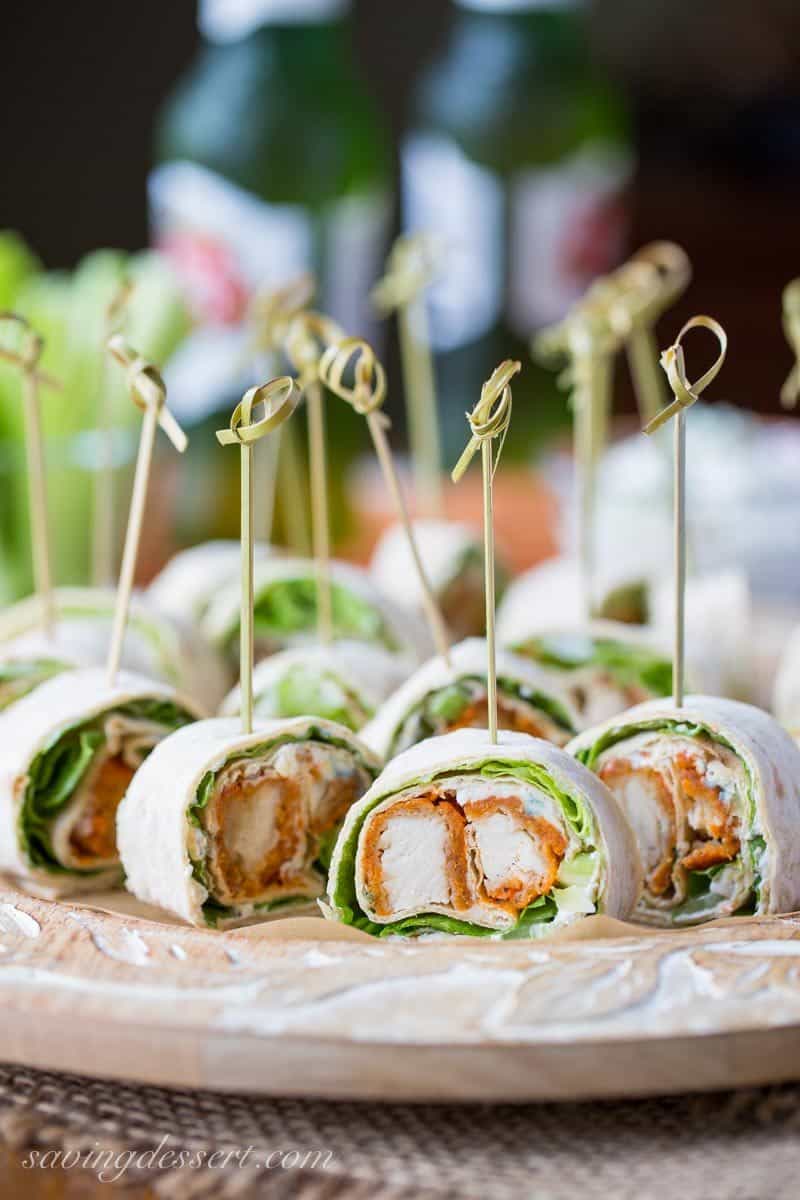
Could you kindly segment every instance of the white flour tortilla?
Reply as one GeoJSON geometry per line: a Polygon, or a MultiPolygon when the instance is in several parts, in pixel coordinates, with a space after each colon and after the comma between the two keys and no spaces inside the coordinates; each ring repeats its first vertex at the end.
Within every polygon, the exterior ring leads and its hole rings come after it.
{"type": "MultiPolygon", "coordinates": [[[[241,546],[239,540],[215,540],[196,545],[175,554],[151,583],[147,590],[148,597],[161,610],[184,620],[195,621],[200,619],[219,588],[239,579],[241,566],[241,546]]],[[[254,561],[264,561],[276,552],[272,546],[257,542],[254,547],[254,561]]]]}
{"type": "Polygon", "coordinates": [[[329,876],[334,881],[341,867],[344,847],[361,818],[375,803],[414,785],[448,773],[457,774],[491,760],[513,763],[536,763],[545,768],[559,787],[568,793],[577,792],[583,797],[595,820],[600,850],[603,854],[605,865],[603,892],[598,896],[598,908],[607,915],[625,920],[633,910],[641,890],[641,864],[633,835],[611,793],[601,781],[565,751],[539,739],[520,733],[500,731],[497,744],[492,744],[486,730],[463,729],[416,744],[391,761],[362,799],[352,807],[345,821],[333,854],[329,876]]]}
{"type": "MultiPolygon", "coordinates": [[[[330,576],[332,583],[342,586],[375,608],[382,616],[389,633],[396,643],[398,653],[408,653],[417,661],[430,652],[430,637],[424,623],[414,614],[395,604],[378,589],[364,570],[334,559],[330,564],[330,576]]],[[[215,645],[226,645],[239,628],[240,614],[240,584],[238,580],[222,588],[211,603],[202,622],[203,630],[215,645]]],[[[313,560],[300,558],[276,558],[254,565],[254,594],[257,605],[260,592],[273,582],[293,579],[316,580],[316,569],[313,560]]],[[[316,628],[300,635],[293,635],[291,641],[295,644],[306,644],[316,641],[316,628]]]]}
{"type": "MultiPolygon", "coordinates": [[[[437,519],[418,519],[412,522],[416,544],[433,591],[440,595],[457,576],[466,556],[475,551],[482,559],[482,543],[479,533],[466,523],[437,519]]],[[[379,539],[370,564],[370,572],[375,583],[398,604],[416,611],[422,610],[423,592],[403,524],[389,526],[379,539]]]]}
{"type": "MultiPolygon", "coordinates": [[[[124,669],[171,685],[192,698],[204,712],[214,712],[231,685],[230,672],[218,651],[192,626],[156,609],[146,595],[134,594],[123,646],[122,665],[124,669]]],[[[40,611],[37,597],[31,596],[7,609],[0,616],[0,657],[4,660],[43,656],[62,660],[77,667],[101,666],[107,659],[116,595],[115,589],[85,588],[58,588],[55,593],[58,618],[51,639],[39,627],[40,611]]]]}
{"type": "Polygon", "coordinates": [[[206,891],[193,877],[189,849],[190,826],[186,814],[206,773],[221,769],[233,755],[289,734],[300,741],[315,727],[352,746],[369,767],[377,771],[379,764],[372,752],[344,727],[319,718],[303,717],[291,719],[257,721],[251,734],[242,734],[240,721],[233,718],[208,719],[180,729],[160,743],[139,768],[117,813],[117,840],[128,889],[141,900],[156,905],[196,925],[205,926],[202,910],[206,891]]]}
{"type": "MultiPolygon", "coordinates": [[[[253,677],[253,691],[256,698],[280,680],[293,666],[301,664],[332,675],[349,691],[354,692],[369,709],[375,711],[391,692],[400,685],[408,675],[408,661],[376,644],[344,639],[329,645],[311,645],[283,651],[273,655],[257,664],[253,677]]],[[[220,711],[223,716],[236,715],[240,710],[240,689],[238,684],[225,700],[220,711]]]]}
{"type": "Polygon", "coordinates": [[[55,873],[30,866],[21,850],[18,834],[18,820],[28,781],[28,770],[33,758],[60,733],[72,726],[87,721],[109,709],[141,699],[160,699],[172,701],[192,712],[197,712],[195,706],[168,686],[127,672],[120,672],[114,685],[108,686],[105,670],[92,668],[65,672],[45,682],[0,714],[0,869],[63,895],[109,885],[109,879],[119,876],[117,871],[84,876],[55,873]]]}
{"type": "MultiPolygon", "coordinates": [[[[441,657],[433,658],[420,668],[389,698],[376,715],[361,731],[360,736],[384,759],[389,753],[396,733],[410,712],[431,692],[445,687],[466,676],[486,677],[487,663],[486,643],[484,639],[470,638],[450,648],[450,665],[441,657]]],[[[580,720],[565,687],[550,673],[529,660],[508,651],[498,650],[496,657],[497,679],[508,677],[553,698],[563,707],[575,730],[580,727],[580,720]]]]}
{"type": "Polygon", "coordinates": [[[775,719],[762,710],[737,701],[708,696],[689,696],[679,710],[666,700],[648,701],[609,721],[576,737],[566,749],[573,754],[589,749],[604,733],[613,729],[628,729],[633,733],[642,722],[665,719],[702,723],[731,746],[743,762],[750,777],[756,809],[753,831],[761,834],[767,843],[767,876],[762,880],[759,913],[787,913],[800,909],[800,749],[775,719]]]}

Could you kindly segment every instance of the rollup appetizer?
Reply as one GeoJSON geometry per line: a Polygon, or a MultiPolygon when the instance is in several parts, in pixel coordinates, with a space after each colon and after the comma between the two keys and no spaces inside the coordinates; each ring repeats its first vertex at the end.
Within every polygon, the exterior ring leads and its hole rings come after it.
{"type": "MultiPolygon", "coordinates": [[[[276,559],[254,565],[254,631],[257,660],[287,647],[316,641],[317,633],[317,581],[314,561],[309,559],[276,559]]],[[[337,639],[352,639],[375,643],[391,651],[412,656],[416,662],[429,652],[430,642],[425,626],[413,615],[396,606],[378,590],[363,570],[334,560],[330,566],[333,636],[337,639]]],[[[240,627],[240,585],[236,582],[221,590],[209,607],[201,626],[216,645],[234,654],[240,627]]]]}
{"type": "Polygon", "coordinates": [[[596,912],[626,918],[636,902],[642,877],[633,836],[608,790],[566,752],[528,735],[502,732],[496,745],[485,731],[465,729],[421,743],[394,759],[348,814],[332,855],[325,915],[375,935],[444,933],[503,938],[540,937],[596,912]]]}
{"type": "MultiPolygon", "coordinates": [[[[547,561],[521,574],[507,588],[497,612],[497,630],[499,639],[506,645],[515,644],[532,632],[553,628],[579,627],[587,619],[583,608],[580,570],[577,561],[571,558],[559,557],[547,561]]],[[[631,574],[610,570],[605,573],[599,571],[596,586],[594,615],[598,618],[627,624],[642,625],[649,621],[651,581],[631,574]]]]}
{"type": "MultiPolygon", "coordinates": [[[[14,605],[0,614],[0,658],[11,672],[18,671],[18,689],[24,693],[27,681],[33,687],[42,671],[47,672],[49,665],[95,666],[104,662],[108,651],[116,596],[114,590],[94,588],[58,588],[55,593],[57,621],[51,638],[39,626],[39,609],[36,597],[30,597],[14,605]]],[[[195,698],[204,711],[215,711],[230,687],[231,673],[222,656],[196,629],[159,611],[142,595],[132,598],[123,648],[122,665],[127,670],[168,683],[182,692],[195,698]]]]}
{"type": "MultiPolygon", "coordinates": [[[[753,632],[750,588],[746,574],[737,568],[687,578],[686,583],[685,610],[685,636],[687,671],[694,690],[748,701],[754,698],[753,632]]],[[[651,589],[651,623],[656,636],[662,638],[672,630],[674,601],[672,580],[665,579],[651,589]]]]}
{"type": "MultiPolygon", "coordinates": [[[[744,574],[732,570],[686,579],[686,650],[687,670],[694,687],[710,693],[749,698],[752,676],[750,652],[752,641],[749,588],[744,574]]],[[[569,559],[554,559],[518,577],[507,589],[497,617],[497,636],[504,645],[516,647],[532,636],[587,627],[581,607],[578,567],[569,559]]],[[[596,618],[620,625],[640,625],[648,631],[644,638],[659,647],[671,637],[673,621],[673,586],[670,578],[659,581],[650,578],[634,584],[601,582],[596,618]]]]}
{"type": "Polygon", "coordinates": [[[238,721],[221,718],[200,722],[167,738],[138,772],[119,809],[117,825],[119,846],[128,889],[141,899],[161,907],[196,925],[223,926],[315,901],[324,891],[333,840],[348,809],[368,788],[380,769],[378,759],[343,726],[308,717],[289,720],[258,722],[251,733],[243,733],[238,721]]]}
{"type": "MultiPolygon", "coordinates": [[[[378,645],[351,641],[344,641],[328,645],[310,646],[279,652],[258,664],[253,676],[254,712],[259,717],[275,718],[308,715],[325,717],[356,731],[372,718],[380,704],[404,681],[408,673],[407,661],[378,645]]],[[[241,694],[238,685],[223,703],[222,715],[236,715],[240,712],[241,694]]]]}
{"type": "Polygon", "coordinates": [[[669,695],[672,687],[672,666],[669,657],[653,648],[645,634],[617,622],[592,622],[586,629],[552,631],[527,637],[509,647],[515,654],[532,660],[553,674],[566,688],[580,719],[581,728],[591,727],[645,700],[669,695]]]}
{"type": "Polygon", "coordinates": [[[790,912],[800,907],[800,853],[797,846],[800,823],[800,750],[772,717],[758,708],[730,700],[690,695],[679,709],[664,701],[650,701],[601,726],[582,734],[567,748],[610,788],[635,832],[644,868],[644,886],[635,918],[653,925],[690,925],[721,916],[790,912]]]}
{"type": "MultiPolygon", "coordinates": [[[[415,540],[430,583],[449,629],[456,640],[483,633],[485,624],[483,581],[483,550],[480,538],[470,526],[460,522],[432,519],[417,519],[413,525],[415,540]]],[[[385,532],[377,544],[370,568],[373,579],[380,589],[397,603],[417,613],[422,613],[422,588],[412,557],[405,532],[401,525],[393,525],[385,532]]],[[[503,580],[498,568],[498,593],[501,589],[503,580]]]]}
{"type": "Polygon", "coordinates": [[[773,707],[778,720],[797,737],[800,733],[800,627],[791,635],[779,664],[774,686],[773,707]]]}
{"type": "MultiPolygon", "coordinates": [[[[488,720],[487,671],[486,641],[477,638],[467,640],[451,648],[449,664],[442,656],[432,659],[412,675],[379,710],[375,717],[362,731],[362,738],[383,758],[387,760],[425,738],[469,727],[485,728],[488,720]]],[[[564,686],[536,664],[508,652],[498,652],[496,660],[498,687],[498,724],[500,728],[526,733],[563,746],[579,727],[579,720],[564,686]]]]}
{"type": "Polygon", "coordinates": [[[0,712],[36,688],[41,683],[65,670],[69,669],[70,665],[68,661],[47,655],[43,652],[37,655],[29,656],[24,655],[17,659],[11,658],[5,661],[0,661],[0,712]]]}
{"type": "MultiPolygon", "coordinates": [[[[238,580],[240,571],[240,548],[238,540],[216,540],[203,543],[181,551],[174,555],[152,582],[147,590],[147,595],[160,610],[185,621],[200,622],[213,598],[220,588],[238,580]]],[[[272,546],[257,542],[254,548],[255,561],[265,561],[274,552],[272,546]]]]}
{"type": "Polygon", "coordinates": [[[138,766],[162,738],[199,715],[192,705],[167,686],[123,672],[110,687],[102,669],[68,670],[45,682],[0,714],[0,869],[19,878],[24,885],[63,894],[109,885],[119,879],[115,826],[116,808],[138,766]]]}

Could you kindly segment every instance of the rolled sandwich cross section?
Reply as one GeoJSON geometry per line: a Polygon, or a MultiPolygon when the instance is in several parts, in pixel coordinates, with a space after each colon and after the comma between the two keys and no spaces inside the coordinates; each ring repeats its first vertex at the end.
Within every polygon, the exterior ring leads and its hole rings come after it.
{"type": "MultiPolygon", "coordinates": [[[[481,634],[485,627],[485,606],[483,572],[483,546],[480,536],[468,525],[462,522],[428,518],[415,520],[413,527],[417,548],[448,627],[455,639],[481,634]]],[[[404,527],[398,523],[387,529],[378,542],[370,567],[372,577],[378,586],[398,604],[417,613],[423,612],[423,592],[404,527]]],[[[499,598],[505,581],[505,572],[499,563],[496,572],[496,590],[499,598]]]]}
{"type": "Polygon", "coordinates": [[[537,663],[561,681],[579,715],[580,729],[589,728],[649,699],[670,696],[672,688],[672,665],[670,657],[654,647],[649,638],[627,626],[612,622],[597,621],[584,628],[554,630],[528,636],[509,647],[513,652],[537,663]]]}
{"type": "Polygon", "coordinates": [[[17,659],[12,658],[0,663],[0,712],[31,692],[42,683],[70,667],[69,662],[59,658],[33,655],[23,656],[17,659]]]}
{"type": "MultiPolygon", "coordinates": [[[[451,648],[449,663],[440,657],[432,659],[412,675],[386,702],[362,732],[362,737],[383,759],[388,759],[426,738],[465,728],[484,728],[488,725],[487,664],[486,642],[482,639],[468,639],[451,648]]],[[[539,737],[558,745],[565,745],[581,725],[566,688],[536,664],[509,652],[499,651],[496,656],[498,684],[498,727],[539,737]]]]}
{"type": "Polygon", "coordinates": [[[800,737],[800,626],[792,632],[780,661],[774,683],[773,708],[778,719],[796,738],[800,737]]]}
{"type": "Polygon", "coordinates": [[[137,768],[160,740],[198,715],[194,707],[168,687],[122,672],[111,686],[100,669],[67,670],[39,686],[0,715],[0,869],[16,876],[25,884],[61,894],[105,886],[119,877],[115,819],[117,808],[137,768]]]}
{"type": "MultiPolygon", "coordinates": [[[[40,605],[35,595],[17,603],[0,615],[0,659],[11,669],[16,668],[35,681],[43,663],[85,667],[99,666],[105,663],[110,641],[116,594],[112,588],[57,588],[55,595],[57,619],[51,638],[40,627],[40,605]]],[[[162,681],[197,699],[205,712],[216,710],[230,686],[232,675],[222,656],[194,626],[158,610],[145,595],[137,594],[133,597],[123,645],[122,666],[137,674],[162,681]]]]}
{"type": "Polygon", "coordinates": [[[692,695],[679,710],[662,701],[650,701],[597,728],[579,735],[568,749],[610,788],[634,830],[644,869],[644,888],[636,910],[636,918],[653,925],[691,925],[721,916],[789,912],[800,907],[800,852],[796,835],[800,818],[800,750],[774,719],[762,710],[731,700],[692,695]]]}
{"type": "Polygon", "coordinates": [[[633,835],[606,787],[564,751],[527,735],[501,732],[498,745],[491,742],[486,731],[469,729],[429,739],[395,758],[348,815],[334,850],[325,915],[377,935],[445,933],[505,937],[541,937],[597,911],[624,919],[634,906],[640,887],[640,867],[633,835]]]}
{"type": "MultiPolygon", "coordinates": [[[[516,577],[506,590],[497,613],[497,631],[499,639],[506,645],[517,644],[530,634],[549,629],[578,628],[587,617],[583,609],[581,572],[577,560],[563,556],[547,560],[516,577]]],[[[652,580],[649,576],[640,577],[638,568],[620,558],[598,563],[598,578],[595,582],[594,615],[617,624],[642,625],[649,621],[652,580]]]]}
{"type": "MultiPolygon", "coordinates": [[[[408,675],[408,661],[378,645],[344,640],[327,646],[311,646],[280,652],[257,664],[253,680],[255,714],[267,718],[293,717],[305,715],[320,716],[337,722],[356,732],[373,717],[378,707],[408,675]]],[[[238,686],[227,698],[221,710],[222,715],[236,715],[240,710],[241,696],[238,686]]]]}
{"type": "Polygon", "coordinates": [[[343,726],[309,717],[292,720],[259,721],[251,734],[242,734],[238,721],[221,718],[198,722],[166,739],[138,772],[119,809],[117,825],[120,850],[127,886],[136,896],[199,926],[226,926],[311,902],[323,894],[333,842],[349,808],[368,788],[380,769],[378,759],[343,726]]]}
{"type": "MultiPolygon", "coordinates": [[[[148,598],[161,610],[183,620],[201,621],[217,591],[222,587],[238,581],[241,570],[241,549],[239,541],[219,539],[202,543],[176,553],[151,583],[147,591],[148,598]]],[[[271,545],[257,542],[254,547],[254,561],[264,561],[276,552],[271,545]]]]}
{"type": "MultiPolygon", "coordinates": [[[[254,621],[256,658],[263,658],[282,649],[317,641],[317,606],[318,586],[316,568],[312,559],[276,558],[256,564],[254,574],[254,621]]],[[[332,561],[330,570],[333,637],[339,640],[352,639],[376,644],[392,652],[408,655],[416,662],[429,651],[430,640],[424,625],[415,615],[397,606],[375,587],[366,572],[346,563],[332,561]]],[[[234,655],[236,651],[241,609],[240,585],[236,582],[220,589],[201,622],[203,629],[214,644],[234,655]]]]}

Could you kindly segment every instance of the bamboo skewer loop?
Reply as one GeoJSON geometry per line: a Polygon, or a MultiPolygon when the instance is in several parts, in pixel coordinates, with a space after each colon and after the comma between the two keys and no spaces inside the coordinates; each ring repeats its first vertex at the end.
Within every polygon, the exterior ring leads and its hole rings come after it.
{"type": "Polygon", "coordinates": [[[686,448],[685,426],[686,410],[698,400],[700,394],[716,377],[724,362],[727,351],[727,336],[722,326],[713,318],[701,315],[691,318],[681,329],[675,342],[662,353],[660,361],[675,397],[674,401],[645,427],[645,433],[651,434],[674,416],[674,596],[673,702],[677,709],[683,705],[685,685],[685,597],[686,575],[686,472],[685,468],[686,448]],[[713,333],[719,345],[719,353],[714,363],[695,383],[690,383],[686,375],[683,340],[687,332],[697,328],[705,328],[713,333]]]}
{"type": "Polygon", "coordinates": [[[380,409],[388,391],[385,370],[368,342],[355,338],[344,338],[324,351],[320,364],[320,376],[329,390],[349,403],[357,413],[365,417],[383,475],[405,533],[406,539],[421,587],[423,607],[437,653],[450,663],[450,641],[447,627],[420,554],[413,526],[399,480],[387,436],[390,420],[380,409]],[[353,384],[345,382],[345,371],[352,368],[353,384]]]}
{"type": "Polygon", "coordinates": [[[253,464],[255,443],[267,434],[276,432],[297,408],[301,398],[301,391],[291,376],[283,376],[249,389],[234,410],[228,428],[216,432],[220,446],[238,445],[240,449],[241,512],[240,517],[241,561],[240,678],[242,733],[249,734],[253,728],[254,612],[254,549],[255,541],[253,515],[255,494],[253,464]],[[263,413],[258,419],[253,415],[259,404],[263,406],[263,413]]]}
{"type": "Polygon", "coordinates": [[[466,414],[472,437],[452,472],[453,482],[459,482],[477,451],[481,451],[482,473],[484,541],[484,573],[486,618],[488,719],[490,740],[497,744],[498,738],[495,610],[495,570],[494,525],[492,484],[511,419],[512,405],[511,380],[522,369],[519,362],[506,360],[496,368],[489,380],[484,383],[479,400],[471,412],[466,414]],[[494,443],[499,437],[499,444],[495,450],[494,443]]]}

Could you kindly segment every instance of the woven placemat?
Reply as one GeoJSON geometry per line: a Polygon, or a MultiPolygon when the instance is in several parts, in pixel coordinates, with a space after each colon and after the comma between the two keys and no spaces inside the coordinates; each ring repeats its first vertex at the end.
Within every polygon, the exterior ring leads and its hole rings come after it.
{"type": "Polygon", "coordinates": [[[796,1200],[800,1190],[800,1085],[655,1100],[514,1106],[424,1106],[268,1099],[125,1085],[0,1066],[0,1137],[19,1154],[67,1148],[74,1156],[105,1152],[145,1154],[164,1142],[174,1150],[213,1152],[253,1147],[245,1165],[159,1168],[150,1162],[132,1163],[115,1183],[120,1186],[146,1181],[160,1197],[238,1196],[301,1197],[305,1200],[472,1200],[594,1200],[648,1200],[671,1195],[686,1200],[796,1200]],[[330,1153],[302,1169],[295,1160],[264,1170],[267,1158],[292,1151],[330,1153]]]}

